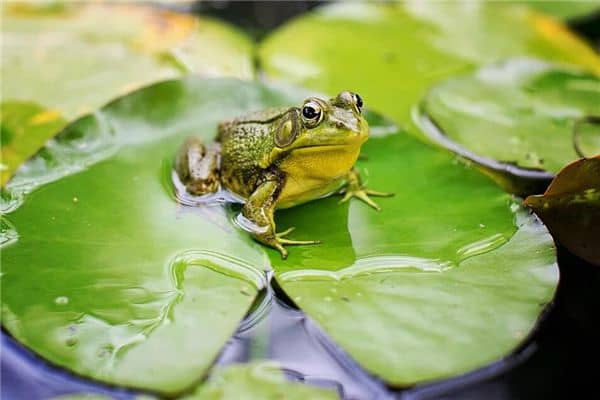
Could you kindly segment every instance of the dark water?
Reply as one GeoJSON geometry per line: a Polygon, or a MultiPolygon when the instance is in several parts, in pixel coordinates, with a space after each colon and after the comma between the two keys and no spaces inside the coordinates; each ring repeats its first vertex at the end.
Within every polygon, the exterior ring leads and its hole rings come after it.
{"type": "MultiPolygon", "coordinates": [[[[574,393],[598,391],[596,382],[600,375],[597,363],[600,358],[600,268],[586,263],[559,247],[559,263],[561,271],[561,280],[554,306],[550,309],[536,332],[524,347],[506,358],[471,374],[442,382],[401,391],[388,388],[381,382],[364,371],[323,333],[318,326],[301,312],[290,307],[270,290],[253,313],[247,317],[221,353],[216,365],[225,365],[259,359],[278,360],[289,379],[313,385],[336,389],[343,399],[557,399],[572,397],[574,393]]],[[[2,331],[0,353],[0,400],[22,399],[41,400],[64,394],[80,392],[105,394],[116,399],[132,399],[140,393],[111,387],[80,378],[45,362],[18,344],[2,331]]],[[[202,2],[185,8],[189,11],[200,12],[226,19],[244,29],[258,39],[288,19],[313,7],[321,2],[202,2]]],[[[570,22],[571,26],[582,34],[598,48],[600,33],[600,15],[595,15],[570,22]]]]}

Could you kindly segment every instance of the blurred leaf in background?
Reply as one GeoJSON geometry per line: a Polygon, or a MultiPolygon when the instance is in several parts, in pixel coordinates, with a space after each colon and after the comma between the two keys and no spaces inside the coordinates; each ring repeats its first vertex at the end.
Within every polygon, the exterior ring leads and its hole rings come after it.
{"type": "MultiPolygon", "coordinates": [[[[114,98],[132,90],[159,80],[179,77],[191,73],[207,76],[230,76],[246,79],[253,79],[252,44],[244,35],[225,23],[208,18],[191,16],[149,6],[87,3],[53,2],[36,4],[13,2],[2,6],[2,60],[0,72],[2,79],[1,102],[10,102],[11,114],[28,112],[15,110],[21,104],[27,108],[29,102],[52,111],[57,120],[68,121],[94,110],[114,98]]],[[[43,136],[51,137],[61,128],[61,124],[46,125],[42,131],[38,126],[32,132],[27,126],[20,130],[21,139],[31,136],[36,136],[18,145],[18,150],[12,149],[11,137],[2,140],[2,153],[3,165],[1,182],[3,187],[20,163],[35,153],[43,142],[43,136]]],[[[3,115],[0,124],[9,125],[14,121],[4,120],[13,117],[3,115]]],[[[9,126],[5,130],[14,130],[9,126]]]]}
{"type": "Polygon", "coordinates": [[[551,15],[557,18],[568,20],[588,16],[588,15],[600,12],[600,2],[593,0],[556,0],[552,1],[540,0],[530,0],[522,2],[522,3],[534,8],[545,14],[551,15]]]}
{"type": "Polygon", "coordinates": [[[432,84],[453,76],[469,72],[478,66],[516,56],[528,56],[574,64],[600,75],[600,58],[595,51],[558,21],[526,7],[499,2],[434,2],[411,1],[403,3],[338,3],[317,9],[277,29],[262,42],[259,49],[260,65],[269,79],[286,80],[329,93],[349,88],[361,94],[368,106],[388,115],[418,136],[418,129],[412,127],[412,112],[421,97],[432,84]]]}

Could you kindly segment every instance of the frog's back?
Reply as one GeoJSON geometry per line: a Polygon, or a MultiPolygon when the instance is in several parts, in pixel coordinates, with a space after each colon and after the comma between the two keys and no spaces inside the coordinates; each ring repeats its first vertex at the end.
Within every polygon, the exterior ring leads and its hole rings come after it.
{"type": "Polygon", "coordinates": [[[260,169],[258,164],[265,154],[270,153],[274,146],[273,137],[274,127],[278,119],[290,108],[272,108],[252,113],[219,124],[218,132],[216,140],[221,143],[221,150],[223,183],[231,190],[243,196],[248,195],[254,188],[255,181],[260,169]]]}

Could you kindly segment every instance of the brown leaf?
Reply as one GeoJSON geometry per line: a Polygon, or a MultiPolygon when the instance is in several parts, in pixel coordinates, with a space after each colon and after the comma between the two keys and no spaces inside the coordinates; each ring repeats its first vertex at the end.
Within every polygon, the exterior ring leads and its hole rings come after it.
{"type": "Polygon", "coordinates": [[[543,195],[528,196],[525,200],[525,204],[533,209],[546,225],[555,239],[576,255],[596,265],[600,265],[600,155],[590,158],[583,158],[568,165],[559,172],[543,195]]]}

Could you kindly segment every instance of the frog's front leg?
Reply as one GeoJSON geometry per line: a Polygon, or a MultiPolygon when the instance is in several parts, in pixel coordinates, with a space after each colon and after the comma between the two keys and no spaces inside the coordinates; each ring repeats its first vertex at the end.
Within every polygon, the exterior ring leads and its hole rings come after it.
{"type": "Polygon", "coordinates": [[[354,168],[348,172],[346,179],[346,184],[341,192],[344,196],[339,203],[345,202],[354,197],[358,198],[379,212],[381,209],[369,196],[389,197],[395,195],[391,193],[382,192],[366,189],[361,182],[360,176],[357,170],[354,168]]]}
{"type": "Polygon", "coordinates": [[[283,259],[287,258],[289,252],[282,246],[287,245],[303,245],[316,244],[321,243],[318,241],[297,241],[283,238],[293,230],[293,227],[276,234],[276,226],[274,220],[274,214],[276,205],[277,197],[281,191],[284,183],[284,179],[280,174],[272,173],[266,173],[261,182],[256,189],[250,196],[242,209],[241,217],[246,220],[241,223],[245,229],[251,233],[256,240],[274,248],[280,252],[283,259]]]}

